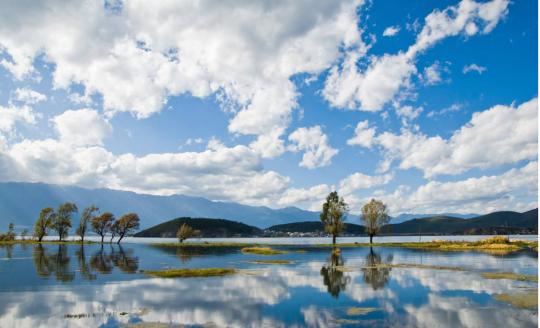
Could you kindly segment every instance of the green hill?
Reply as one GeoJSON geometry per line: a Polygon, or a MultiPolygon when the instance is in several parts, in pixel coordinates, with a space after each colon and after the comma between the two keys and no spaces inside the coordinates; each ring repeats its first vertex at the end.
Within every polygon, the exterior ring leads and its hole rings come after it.
{"type": "Polygon", "coordinates": [[[262,230],[258,228],[241,223],[233,221],[221,219],[197,218],[181,217],[156,225],[148,229],[138,232],[135,237],[170,237],[175,238],[177,231],[182,224],[186,223],[195,229],[200,230],[200,237],[210,238],[215,237],[249,237],[262,235],[262,230]]]}

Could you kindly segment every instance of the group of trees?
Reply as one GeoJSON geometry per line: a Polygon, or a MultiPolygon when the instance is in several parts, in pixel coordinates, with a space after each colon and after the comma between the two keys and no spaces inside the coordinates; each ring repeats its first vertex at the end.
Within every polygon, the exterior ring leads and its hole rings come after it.
{"type": "MultiPolygon", "coordinates": [[[[335,190],[328,195],[324,204],[323,203],[320,219],[324,226],[326,232],[332,236],[332,243],[336,245],[336,237],[345,229],[344,220],[348,212],[348,206],[342,196],[341,198],[335,190]]],[[[388,224],[391,218],[388,214],[387,207],[382,201],[371,199],[371,201],[365,204],[362,208],[361,220],[364,225],[366,234],[370,237],[370,244],[372,243],[373,237],[378,234],[383,225],[388,224]]]]}
{"type": "MultiPolygon", "coordinates": [[[[101,237],[102,244],[106,235],[110,235],[112,244],[114,238],[118,237],[117,241],[118,245],[126,235],[131,233],[139,228],[140,219],[136,213],[129,213],[122,216],[117,220],[111,212],[105,212],[99,215],[99,208],[94,205],[91,205],[83,210],[75,233],[81,238],[83,243],[89,228],[101,237]]],[[[60,205],[56,211],[52,207],[43,208],[34,226],[34,236],[40,243],[47,234],[48,236],[49,230],[53,230],[57,232],[60,241],[65,240],[72,225],[72,217],[78,210],[77,206],[73,203],[67,202],[60,205]]]]}

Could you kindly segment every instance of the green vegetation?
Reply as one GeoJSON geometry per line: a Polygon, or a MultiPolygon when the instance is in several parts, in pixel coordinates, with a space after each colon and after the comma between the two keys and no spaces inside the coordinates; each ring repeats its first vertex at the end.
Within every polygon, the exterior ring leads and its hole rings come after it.
{"type": "Polygon", "coordinates": [[[109,232],[115,219],[113,214],[109,212],[105,212],[99,216],[93,217],[91,221],[92,230],[101,237],[101,244],[102,242],[103,244],[105,235],[109,232]]]}
{"type": "Polygon", "coordinates": [[[77,227],[76,234],[81,238],[81,242],[85,243],[84,242],[84,238],[86,234],[88,227],[88,223],[90,223],[95,217],[94,213],[99,212],[99,208],[94,205],[92,205],[84,209],[79,222],[79,226],[77,227]]]}
{"type": "Polygon", "coordinates": [[[57,232],[60,241],[64,240],[68,235],[69,230],[72,226],[72,215],[78,211],[77,206],[73,203],[68,202],[61,204],[58,208],[56,212],[52,217],[51,228],[57,232]]]}
{"type": "Polygon", "coordinates": [[[349,307],[346,312],[348,316],[355,316],[368,314],[372,312],[374,312],[378,310],[377,308],[367,307],[349,307]]]}
{"type": "Polygon", "coordinates": [[[233,268],[195,268],[193,269],[170,269],[154,271],[144,271],[145,274],[156,277],[167,278],[176,278],[199,277],[203,277],[222,276],[234,274],[238,271],[233,268]]]}
{"type": "Polygon", "coordinates": [[[120,217],[120,219],[115,222],[115,231],[118,233],[119,237],[117,244],[120,244],[121,240],[125,237],[125,235],[133,232],[139,228],[140,224],[140,220],[139,216],[135,213],[129,213],[120,217]]]}
{"type": "Polygon", "coordinates": [[[9,223],[8,228],[8,232],[5,234],[0,234],[0,242],[9,242],[14,241],[16,236],[14,231],[14,227],[13,223],[9,223]]]}
{"type": "Polygon", "coordinates": [[[366,204],[362,207],[362,212],[361,219],[364,223],[366,233],[367,233],[370,238],[370,245],[372,242],[373,236],[377,235],[382,227],[388,224],[391,218],[388,214],[387,208],[385,204],[381,201],[371,199],[371,201],[366,204]]]}
{"type": "Polygon", "coordinates": [[[520,274],[509,272],[486,272],[481,274],[483,278],[488,279],[504,279],[520,281],[526,281],[537,282],[538,280],[538,276],[536,275],[528,275],[520,274]]]}
{"type": "Polygon", "coordinates": [[[248,263],[261,264],[272,264],[281,265],[288,264],[292,264],[293,262],[289,260],[253,260],[255,261],[251,261],[248,263]]]}
{"type": "Polygon", "coordinates": [[[245,247],[240,250],[244,253],[256,254],[263,255],[272,255],[285,254],[288,252],[284,251],[276,250],[269,247],[245,247]]]}
{"type": "MultiPolygon", "coordinates": [[[[411,242],[389,243],[375,243],[371,244],[367,243],[349,243],[339,244],[340,247],[369,247],[373,246],[386,247],[393,247],[412,248],[446,251],[454,251],[471,250],[493,252],[511,252],[523,249],[535,249],[538,245],[538,241],[521,241],[523,240],[510,241],[504,237],[506,239],[501,239],[501,237],[493,237],[482,240],[473,242],[461,241],[444,241],[440,240],[425,242],[411,242]]],[[[319,247],[333,247],[333,244],[320,244],[319,247]]]]}
{"type": "Polygon", "coordinates": [[[332,244],[335,245],[336,243],[336,238],[344,229],[344,218],[348,211],[348,206],[342,197],[339,197],[338,193],[334,191],[327,196],[326,201],[323,205],[320,217],[321,222],[324,223],[325,231],[332,236],[332,244]]]}
{"type": "Polygon", "coordinates": [[[178,230],[176,235],[179,240],[180,243],[183,243],[186,239],[194,237],[200,235],[200,231],[195,229],[194,229],[186,223],[183,223],[178,230]]]}
{"type": "Polygon", "coordinates": [[[34,226],[34,237],[37,238],[38,242],[42,241],[43,237],[47,236],[48,232],[48,230],[51,226],[52,222],[52,219],[54,215],[54,210],[50,207],[46,207],[48,208],[43,208],[40,213],[40,215],[34,226]]]}
{"type": "Polygon", "coordinates": [[[538,309],[538,290],[528,291],[530,292],[511,294],[501,294],[495,295],[495,299],[504,302],[508,303],[514,306],[519,308],[530,309],[538,309]]]}

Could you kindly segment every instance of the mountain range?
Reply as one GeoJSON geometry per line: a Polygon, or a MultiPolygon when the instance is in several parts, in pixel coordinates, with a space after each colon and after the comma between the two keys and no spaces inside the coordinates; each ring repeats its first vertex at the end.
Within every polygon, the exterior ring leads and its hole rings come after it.
{"type": "MultiPolygon", "coordinates": [[[[132,192],[107,189],[88,189],[79,187],[38,183],[6,182],[0,184],[0,219],[6,224],[11,221],[18,227],[32,227],[42,208],[47,207],[55,207],[64,202],[69,201],[78,205],[80,212],[85,207],[92,204],[98,205],[102,212],[109,211],[118,216],[128,212],[136,212],[141,218],[141,230],[161,223],[168,218],[188,217],[211,218],[221,218],[238,222],[262,229],[277,225],[309,221],[319,221],[319,212],[303,210],[295,207],[288,207],[280,209],[274,209],[264,206],[251,206],[230,202],[212,201],[205,198],[181,195],[163,196],[140,194],[132,192]]],[[[420,214],[401,214],[392,219],[392,223],[408,222],[412,219],[427,217],[432,219],[440,216],[456,219],[469,219],[478,215],[472,214],[449,214],[440,215],[420,214]]],[[[350,215],[347,222],[359,222],[358,216],[350,215]]],[[[448,224],[453,224],[451,219],[448,224]]]]}
{"type": "MultiPolygon", "coordinates": [[[[436,216],[416,219],[396,224],[389,224],[381,228],[380,235],[456,235],[479,234],[536,234],[538,230],[538,208],[522,213],[508,211],[496,212],[468,219],[444,216],[436,216]]],[[[266,229],[262,229],[233,221],[220,219],[196,218],[176,218],[137,233],[135,237],[175,237],[180,226],[185,223],[200,231],[200,237],[242,237],[303,235],[308,236],[324,236],[324,225],[319,221],[308,221],[289,223],[271,226],[266,229]]],[[[364,227],[357,224],[346,223],[342,235],[365,235],[364,227]]]]}
{"type": "Polygon", "coordinates": [[[84,207],[94,204],[99,207],[102,212],[108,211],[118,216],[130,212],[136,212],[141,219],[141,228],[146,228],[160,223],[169,218],[184,217],[224,218],[262,228],[272,225],[299,221],[318,220],[320,215],[316,212],[307,211],[294,207],[288,207],[280,209],[273,209],[263,206],[251,206],[228,202],[212,201],[204,198],[180,195],[162,196],[139,194],[133,192],[108,189],[89,189],[72,186],[67,186],[36,183],[5,182],[0,184],[0,220],[7,226],[8,222],[12,222],[18,227],[32,227],[42,208],[47,207],[56,207],[60,204],[67,201],[75,203],[81,212],[84,207]]]}

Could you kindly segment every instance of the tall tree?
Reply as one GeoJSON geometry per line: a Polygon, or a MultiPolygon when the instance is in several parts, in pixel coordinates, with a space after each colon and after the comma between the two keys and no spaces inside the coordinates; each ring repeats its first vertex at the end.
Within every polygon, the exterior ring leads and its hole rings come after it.
{"type": "Polygon", "coordinates": [[[117,242],[119,244],[126,234],[128,234],[138,229],[140,224],[140,219],[136,213],[130,213],[123,215],[117,222],[117,232],[119,236],[119,238],[117,242]]]}
{"type": "Polygon", "coordinates": [[[38,239],[38,242],[41,242],[44,236],[48,235],[48,230],[52,225],[52,218],[55,216],[54,209],[50,207],[46,207],[48,208],[43,208],[40,213],[40,215],[34,226],[34,237],[38,239]]]}
{"type": "Polygon", "coordinates": [[[113,214],[109,212],[105,212],[99,216],[94,217],[91,222],[92,230],[97,234],[101,236],[101,242],[102,244],[104,240],[104,236],[109,232],[112,225],[115,219],[113,214]]]}
{"type": "Polygon", "coordinates": [[[67,202],[60,205],[57,210],[56,214],[52,217],[52,229],[58,232],[60,242],[63,240],[67,237],[69,230],[72,226],[72,215],[78,211],[77,206],[73,203],[67,202]]]}
{"type": "Polygon", "coordinates": [[[189,238],[191,238],[197,236],[200,232],[200,231],[193,228],[186,223],[185,223],[180,226],[180,227],[177,232],[177,239],[178,237],[180,243],[189,238]]]}
{"type": "Polygon", "coordinates": [[[80,219],[78,229],[77,227],[76,233],[81,239],[81,243],[84,243],[84,239],[88,228],[88,224],[95,216],[99,211],[99,208],[94,205],[90,205],[92,206],[87,207],[84,209],[80,219]]]}
{"type": "Polygon", "coordinates": [[[391,218],[388,214],[387,207],[382,201],[371,199],[371,201],[365,204],[362,208],[362,214],[361,219],[364,224],[366,233],[370,236],[370,245],[372,242],[373,236],[377,235],[380,231],[381,227],[389,223],[391,218]]]}
{"type": "Polygon", "coordinates": [[[111,245],[113,241],[115,236],[119,233],[119,220],[115,220],[111,225],[110,230],[110,234],[111,236],[110,241],[111,245]]]}
{"type": "Polygon", "coordinates": [[[348,211],[348,206],[342,197],[339,197],[338,193],[334,191],[327,196],[326,201],[323,205],[322,210],[320,215],[320,219],[324,225],[326,232],[332,235],[332,242],[334,246],[336,243],[336,237],[343,231],[344,227],[344,218],[348,211]]]}
{"type": "Polygon", "coordinates": [[[16,236],[16,234],[14,230],[14,225],[13,223],[9,223],[8,227],[8,231],[6,235],[6,239],[10,241],[11,241],[15,240],[16,236]]]}

